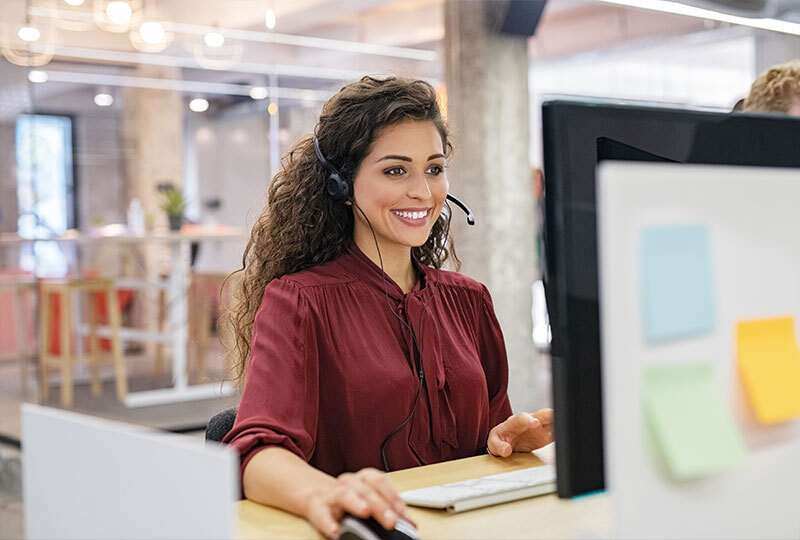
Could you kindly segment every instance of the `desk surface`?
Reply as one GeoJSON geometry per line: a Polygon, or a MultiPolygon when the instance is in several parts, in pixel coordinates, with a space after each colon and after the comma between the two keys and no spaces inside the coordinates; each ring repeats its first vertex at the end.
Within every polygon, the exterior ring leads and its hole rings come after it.
{"type": "MultiPolygon", "coordinates": [[[[424,539],[454,538],[471,539],[501,538],[506,539],[608,537],[610,530],[610,509],[608,496],[596,495],[576,500],[562,500],[552,494],[455,514],[442,511],[409,507],[409,515],[417,523],[420,537],[424,539]]],[[[534,454],[514,454],[511,458],[501,459],[486,455],[394,472],[389,475],[396,488],[401,491],[535,466],[542,463],[534,454]]],[[[266,538],[298,539],[321,538],[306,521],[288,513],[248,501],[237,502],[239,538],[246,540],[266,538]]]]}

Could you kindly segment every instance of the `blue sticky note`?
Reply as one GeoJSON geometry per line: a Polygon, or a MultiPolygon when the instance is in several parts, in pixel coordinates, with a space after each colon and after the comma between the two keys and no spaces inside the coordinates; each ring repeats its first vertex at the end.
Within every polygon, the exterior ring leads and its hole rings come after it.
{"type": "Polygon", "coordinates": [[[646,339],[648,343],[656,343],[707,334],[714,329],[715,311],[713,290],[713,280],[709,236],[706,227],[701,225],[650,226],[643,230],[641,238],[641,292],[642,312],[646,339]]]}

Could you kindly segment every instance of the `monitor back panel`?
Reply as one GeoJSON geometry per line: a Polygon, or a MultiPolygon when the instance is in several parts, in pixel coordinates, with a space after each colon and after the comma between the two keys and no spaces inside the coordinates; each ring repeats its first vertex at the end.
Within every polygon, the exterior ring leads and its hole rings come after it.
{"type": "Polygon", "coordinates": [[[26,534],[29,539],[101,539],[116,538],[161,539],[171,538],[222,539],[233,537],[235,503],[239,495],[238,460],[232,449],[191,440],[186,437],[156,432],[147,429],[61,410],[26,404],[22,410],[23,488],[26,534]]]}

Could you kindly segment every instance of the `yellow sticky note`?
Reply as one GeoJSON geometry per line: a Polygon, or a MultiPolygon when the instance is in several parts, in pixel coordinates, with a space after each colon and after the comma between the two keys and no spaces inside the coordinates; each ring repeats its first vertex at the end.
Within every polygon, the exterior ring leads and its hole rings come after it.
{"type": "Polygon", "coordinates": [[[739,372],[749,401],[757,419],[762,423],[774,424],[800,417],[800,354],[795,335],[793,317],[781,317],[741,322],[737,324],[737,352],[739,372]]]}

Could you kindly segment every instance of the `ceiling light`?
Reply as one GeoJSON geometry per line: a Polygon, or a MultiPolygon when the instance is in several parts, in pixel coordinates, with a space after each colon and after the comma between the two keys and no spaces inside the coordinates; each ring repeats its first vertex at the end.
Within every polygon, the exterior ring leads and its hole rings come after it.
{"type": "Polygon", "coordinates": [[[265,99],[268,95],[268,90],[263,87],[255,86],[257,87],[252,87],[249,93],[250,97],[255,100],[260,100],[265,99]]]}
{"type": "Polygon", "coordinates": [[[733,24],[794,35],[800,35],[800,24],[773,18],[753,18],[734,15],[709,9],[692,6],[670,0],[599,0],[604,3],[637,8],[677,15],[681,15],[733,24]]]}
{"type": "Polygon", "coordinates": [[[18,29],[17,36],[22,40],[28,42],[35,42],[39,40],[41,36],[40,32],[37,28],[30,26],[24,26],[18,29]]]}
{"type": "Polygon", "coordinates": [[[278,107],[277,103],[273,102],[270,102],[267,108],[267,111],[270,116],[274,116],[278,111],[278,107]]]}
{"type": "Polygon", "coordinates": [[[144,42],[151,45],[158,45],[165,41],[166,32],[161,22],[152,21],[148,21],[141,24],[138,30],[139,34],[144,42]]]}
{"type": "Polygon", "coordinates": [[[47,82],[48,78],[47,72],[39,70],[33,70],[28,73],[28,80],[33,83],[42,83],[47,82]]]}
{"type": "Polygon", "coordinates": [[[207,111],[209,107],[209,103],[206,99],[202,98],[195,98],[190,101],[189,106],[190,110],[194,112],[203,112],[207,111]]]}
{"type": "Polygon", "coordinates": [[[95,95],[94,100],[95,104],[100,107],[107,107],[112,105],[114,101],[113,95],[106,93],[99,93],[95,95]]]}
{"type": "Polygon", "coordinates": [[[217,32],[208,32],[204,35],[203,39],[206,46],[213,48],[218,48],[223,46],[225,42],[225,38],[221,33],[217,32]]]}
{"type": "Polygon", "coordinates": [[[71,6],[76,7],[80,6],[84,4],[84,0],[64,0],[65,3],[71,6]]]}
{"type": "Polygon", "coordinates": [[[275,29],[276,25],[276,15],[274,9],[268,8],[265,14],[265,26],[270,30],[275,29]]]}
{"type": "Polygon", "coordinates": [[[126,0],[114,0],[107,4],[105,12],[110,22],[115,25],[124,26],[130,24],[131,19],[133,12],[131,7],[126,0]]]}

